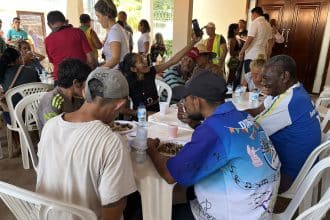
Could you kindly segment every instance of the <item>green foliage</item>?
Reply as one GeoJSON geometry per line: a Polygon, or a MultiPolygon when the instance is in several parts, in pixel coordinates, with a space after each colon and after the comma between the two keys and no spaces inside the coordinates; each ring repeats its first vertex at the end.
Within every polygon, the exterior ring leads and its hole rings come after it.
{"type": "Polygon", "coordinates": [[[127,14],[127,23],[131,26],[133,30],[137,30],[138,28],[138,24],[141,17],[142,1],[143,0],[113,0],[113,1],[117,7],[118,12],[122,10],[126,12],[127,14]]]}
{"type": "Polygon", "coordinates": [[[173,41],[171,40],[164,40],[165,48],[166,48],[166,52],[167,56],[172,56],[173,53],[172,48],[173,41]]]}

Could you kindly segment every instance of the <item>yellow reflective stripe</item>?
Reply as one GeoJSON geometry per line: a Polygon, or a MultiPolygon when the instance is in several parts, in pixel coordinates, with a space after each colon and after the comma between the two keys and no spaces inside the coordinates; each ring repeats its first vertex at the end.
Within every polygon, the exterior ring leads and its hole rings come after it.
{"type": "Polygon", "coordinates": [[[215,38],[213,42],[213,45],[212,52],[216,53],[217,57],[216,55],[216,58],[213,59],[213,63],[216,64],[218,64],[219,60],[218,61],[219,57],[221,57],[223,53],[223,49],[220,46],[220,42],[221,36],[217,34],[216,34],[215,38]]]}
{"type": "Polygon", "coordinates": [[[53,112],[47,112],[49,113],[45,113],[43,116],[44,120],[47,121],[52,118],[58,115],[57,113],[53,112]]]}
{"type": "Polygon", "coordinates": [[[59,94],[58,94],[54,96],[52,100],[52,106],[56,108],[57,109],[61,109],[61,106],[64,101],[64,98],[59,94]]]}

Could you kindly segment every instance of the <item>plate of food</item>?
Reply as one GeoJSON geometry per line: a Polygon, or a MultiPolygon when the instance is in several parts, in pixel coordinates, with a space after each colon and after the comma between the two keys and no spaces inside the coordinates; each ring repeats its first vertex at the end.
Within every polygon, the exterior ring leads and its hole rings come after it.
{"type": "Polygon", "coordinates": [[[157,149],[160,154],[161,154],[168,157],[173,157],[182,149],[184,145],[182,143],[176,142],[172,142],[168,141],[166,142],[161,142],[158,147],[157,149]]]}
{"type": "Polygon", "coordinates": [[[110,124],[111,130],[120,134],[127,134],[131,132],[135,131],[136,125],[134,122],[121,120],[117,120],[110,124]]]}

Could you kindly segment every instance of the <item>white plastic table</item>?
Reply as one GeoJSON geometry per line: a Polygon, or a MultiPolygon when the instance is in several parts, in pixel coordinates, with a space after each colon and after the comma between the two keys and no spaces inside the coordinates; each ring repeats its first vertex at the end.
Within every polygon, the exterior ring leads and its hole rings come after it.
{"type": "MultiPolygon", "coordinates": [[[[148,155],[147,160],[141,164],[135,162],[134,153],[133,151],[131,155],[134,173],[135,178],[138,190],[141,195],[143,215],[143,220],[170,220],[172,212],[172,201],[173,189],[175,184],[168,184],[158,173],[156,169],[148,155]]],[[[154,138],[158,137],[162,141],[172,140],[183,142],[187,142],[191,140],[192,130],[190,130],[179,128],[177,138],[168,138],[167,125],[158,124],[150,122],[152,123],[148,123],[148,137],[154,138]]]]}
{"type": "Polygon", "coordinates": [[[251,92],[245,92],[243,93],[242,93],[239,101],[237,101],[234,99],[226,99],[226,101],[232,101],[235,106],[239,111],[243,111],[247,109],[257,108],[262,102],[264,99],[264,97],[260,96],[259,97],[259,101],[253,103],[249,101],[249,93],[251,92]]]}
{"type": "Polygon", "coordinates": [[[177,124],[179,128],[185,129],[188,130],[193,131],[193,129],[188,125],[178,120],[177,115],[178,109],[176,105],[174,104],[169,107],[168,111],[165,115],[161,115],[160,112],[158,112],[149,116],[148,118],[148,122],[164,125],[177,124]]]}

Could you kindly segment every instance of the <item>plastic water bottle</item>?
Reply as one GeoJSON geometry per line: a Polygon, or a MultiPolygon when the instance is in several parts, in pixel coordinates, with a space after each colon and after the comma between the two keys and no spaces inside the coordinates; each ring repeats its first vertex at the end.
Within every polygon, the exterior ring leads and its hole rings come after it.
{"type": "Polygon", "coordinates": [[[257,89],[253,89],[251,97],[251,100],[253,107],[257,107],[259,102],[259,90],[257,89]]]}
{"type": "Polygon", "coordinates": [[[144,127],[139,125],[137,129],[137,133],[135,138],[133,142],[133,147],[135,150],[135,159],[137,163],[143,163],[146,159],[147,140],[147,128],[144,127]]]}
{"type": "Polygon", "coordinates": [[[237,103],[239,103],[241,101],[241,97],[242,89],[240,85],[238,85],[235,90],[233,96],[233,101],[237,103]]]}
{"type": "Polygon", "coordinates": [[[138,122],[139,126],[144,127],[148,126],[147,125],[147,120],[146,109],[143,103],[141,103],[138,108],[137,112],[138,122]]]}

